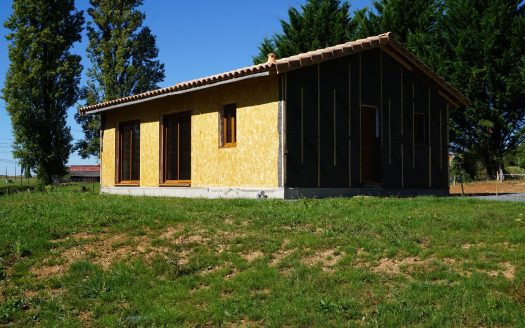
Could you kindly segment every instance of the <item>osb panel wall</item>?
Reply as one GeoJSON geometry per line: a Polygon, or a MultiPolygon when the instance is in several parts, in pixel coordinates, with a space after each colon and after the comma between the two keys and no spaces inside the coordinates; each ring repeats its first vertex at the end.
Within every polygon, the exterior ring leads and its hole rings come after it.
{"type": "Polygon", "coordinates": [[[115,130],[119,122],[137,119],[141,121],[141,176],[140,185],[150,187],[159,186],[160,160],[159,151],[160,119],[164,114],[192,110],[192,162],[191,166],[192,186],[197,187],[219,186],[230,187],[278,187],[278,147],[279,143],[278,126],[278,80],[276,76],[270,76],[217,87],[189,94],[174,96],[109,111],[106,115],[106,126],[102,159],[102,186],[114,186],[115,176],[115,130]],[[237,145],[233,148],[219,148],[219,112],[224,104],[237,103],[237,145]]]}
{"type": "Polygon", "coordinates": [[[115,164],[115,139],[116,131],[113,124],[109,122],[108,118],[112,117],[114,115],[106,115],[106,122],[102,142],[101,165],[101,186],[111,186],[114,184],[115,164]]]}

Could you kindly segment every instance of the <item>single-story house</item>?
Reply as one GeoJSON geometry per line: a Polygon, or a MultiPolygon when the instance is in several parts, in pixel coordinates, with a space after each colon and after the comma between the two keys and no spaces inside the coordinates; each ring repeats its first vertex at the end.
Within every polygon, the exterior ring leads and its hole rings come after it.
{"type": "Polygon", "coordinates": [[[87,182],[100,181],[100,165],[71,165],[68,167],[68,171],[70,178],[70,180],[76,182],[87,182]]]}
{"type": "Polygon", "coordinates": [[[469,104],[469,100],[448,84],[394,39],[391,32],[281,59],[270,53],[268,62],[177,84],[168,87],[81,108],[82,115],[101,114],[101,191],[105,193],[189,197],[259,197],[282,198],[342,196],[361,194],[439,194],[448,193],[448,121],[449,111],[469,104]]]}

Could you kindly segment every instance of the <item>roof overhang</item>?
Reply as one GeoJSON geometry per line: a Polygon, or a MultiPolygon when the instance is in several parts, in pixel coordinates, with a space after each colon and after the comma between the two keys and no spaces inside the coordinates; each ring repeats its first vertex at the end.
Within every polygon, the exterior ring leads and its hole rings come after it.
{"type": "Polygon", "coordinates": [[[394,39],[392,32],[387,33],[326,48],[308,52],[266,63],[251,66],[215,75],[176,84],[176,85],[122,98],[80,108],[81,115],[93,114],[175,95],[187,93],[244,80],[276,74],[281,74],[304,67],[375,48],[379,48],[386,52],[405,67],[411,70],[417,69],[437,86],[441,95],[451,104],[456,107],[469,105],[470,101],[457,90],[449,84],[394,39]]]}

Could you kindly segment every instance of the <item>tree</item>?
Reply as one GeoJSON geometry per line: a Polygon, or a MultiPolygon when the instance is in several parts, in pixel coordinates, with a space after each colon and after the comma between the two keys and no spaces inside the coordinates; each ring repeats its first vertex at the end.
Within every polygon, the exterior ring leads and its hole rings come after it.
{"type": "Polygon", "coordinates": [[[354,38],[357,25],[350,17],[350,3],[340,0],[308,0],[300,9],[292,8],[288,10],[289,21],[281,20],[281,25],[283,30],[282,34],[276,34],[271,37],[264,38],[259,47],[259,53],[252,58],[255,64],[262,63],[267,61],[267,55],[272,52],[281,58],[350,41],[354,38]]]}
{"type": "Polygon", "coordinates": [[[374,10],[367,9],[358,13],[355,18],[359,23],[359,37],[366,37],[372,35],[376,35],[390,31],[394,33],[396,40],[406,45],[410,48],[411,43],[418,35],[430,33],[432,32],[437,20],[441,13],[439,3],[435,0],[376,0],[372,3],[374,10]]]}
{"type": "Polygon", "coordinates": [[[445,0],[446,10],[439,24],[435,38],[439,40],[435,49],[441,59],[434,64],[436,70],[470,99],[472,103],[468,108],[451,111],[452,135],[453,147],[460,152],[471,152],[477,155],[483,163],[489,175],[495,175],[497,168],[503,165],[503,157],[525,140],[525,44],[522,39],[525,34],[525,9],[520,0],[445,0]]]}
{"type": "Polygon", "coordinates": [[[65,167],[71,151],[71,133],[66,124],[67,109],[77,101],[81,69],[80,56],[71,54],[70,49],[74,43],[80,41],[84,21],[82,11],[75,11],[74,0],[14,0],[12,14],[3,25],[11,31],[7,36],[9,43],[8,51],[10,63],[2,93],[12,122],[14,138],[14,156],[27,166],[35,168],[39,180],[45,184],[51,183],[53,176],[62,176],[67,171],[65,167]]]}
{"type": "MultiPolygon", "coordinates": [[[[158,88],[158,83],[162,82],[165,76],[164,71],[164,65],[157,60],[158,52],[155,38],[148,27],[141,27],[146,16],[136,8],[143,4],[143,0],[90,0],[91,7],[87,10],[91,20],[87,27],[89,43],[87,53],[92,65],[87,74],[88,78],[87,86],[83,90],[84,105],[90,105],[147,91],[158,88]]],[[[84,132],[84,139],[76,143],[75,148],[81,157],[99,156],[99,139],[100,119],[98,115],[81,116],[77,113],[74,118],[81,125],[84,132]]]]}

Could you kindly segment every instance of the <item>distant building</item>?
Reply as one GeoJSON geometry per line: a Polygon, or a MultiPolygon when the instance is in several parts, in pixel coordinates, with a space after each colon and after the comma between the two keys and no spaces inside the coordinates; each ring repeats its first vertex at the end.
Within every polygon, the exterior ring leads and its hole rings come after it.
{"type": "Polygon", "coordinates": [[[100,165],[70,165],[68,169],[71,181],[78,182],[85,182],[100,181],[100,165]]]}

